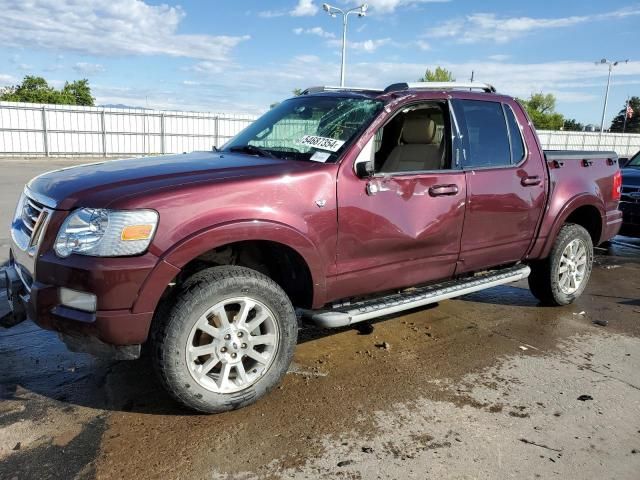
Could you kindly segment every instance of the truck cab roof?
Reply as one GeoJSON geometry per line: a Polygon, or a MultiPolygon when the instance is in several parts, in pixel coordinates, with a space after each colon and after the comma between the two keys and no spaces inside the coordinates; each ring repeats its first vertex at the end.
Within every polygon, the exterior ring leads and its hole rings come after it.
{"type": "Polygon", "coordinates": [[[326,96],[335,97],[366,98],[385,100],[391,100],[411,94],[433,92],[441,92],[445,91],[450,92],[471,93],[482,96],[487,95],[495,99],[504,95],[498,95],[495,88],[489,84],[477,82],[403,82],[392,84],[383,89],[366,87],[313,86],[304,90],[300,95],[326,96]]]}

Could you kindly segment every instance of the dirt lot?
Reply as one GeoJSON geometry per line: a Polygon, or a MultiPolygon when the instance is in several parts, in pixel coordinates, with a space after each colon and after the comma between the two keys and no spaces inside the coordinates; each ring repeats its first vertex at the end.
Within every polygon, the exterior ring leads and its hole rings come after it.
{"type": "MultiPolygon", "coordinates": [[[[259,403],[243,410],[215,416],[193,415],[174,404],[158,386],[146,361],[110,363],[67,352],[55,335],[26,322],[10,330],[0,330],[0,479],[53,478],[201,479],[260,478],[434,478],[519,478],[637,479],[640,471],[640,241],[619,237],[610,249],[599,249],[588,293],[571,307],[541,308],[522,282],[465,297],[375,323],[372,331],[303,329],[294,363],[282,386],[259,403]],[[606,326],[594,325],[594,321],[608,321],[606,326]]],[[[6,226],[23,183],[36,173],[70,163],[63,161],[0,161],[0,223],[6,226]]],[[[7,259],[7,229],[0,231],[0,264],[7,259]]],[[[5,298],[0,296],[0,311],[6,308],[5,298]]]]}

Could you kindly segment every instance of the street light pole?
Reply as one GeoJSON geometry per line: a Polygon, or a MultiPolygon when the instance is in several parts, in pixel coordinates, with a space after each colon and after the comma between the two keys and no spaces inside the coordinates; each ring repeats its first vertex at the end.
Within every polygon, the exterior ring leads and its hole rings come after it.
{"type": "Polygon", "coordinates": [[[622,62],[627,63],[629,59],[622,61],[623,60],[615,61],[610,61],[604,58],[597,62],[596,61],[596,65],[601,65],[603,64],[608,65],[608,77],[606,89],[603,109],[601,121],[601,126],[600,133],[598,141],[598,145],[600,145],[602,135],[604,131],[604,125],[606,114],[608,99],[613,68],[622,62]]]}
{"type": "Polygon", "coordinates": [[[340,86],[344,88],[346,63],[346,40],[348,20],[348,15],[357,13],[359,17],[364,17],[369,6],[365,3],[355,8],[345,11],[337,7],[324,3],[323,8],[330,16],[335,17],[339,14],[341,14],[343,18],[342,52],[340,79],[340,86]]]}

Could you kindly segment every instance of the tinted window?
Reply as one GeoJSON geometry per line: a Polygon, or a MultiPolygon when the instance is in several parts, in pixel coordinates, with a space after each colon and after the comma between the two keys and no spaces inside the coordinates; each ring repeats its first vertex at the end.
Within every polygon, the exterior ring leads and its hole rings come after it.
{"type": "Polygon", "coordinates": [[[466,167],[502,166],[511,164],[511,154],[507,127],[501,103],[469,100],[460,101],[466,123],[468,143],[470,151],[466,161],[466,167]]]}
{"type": "Polygon", "coordinates": [[[521,162],[525,154],[524,145],[520,129],[515,117],[514,113],[510,106],[505,105],[505,111],[509,128],[511,143],[512,163],[517,164],[521,162]]]}

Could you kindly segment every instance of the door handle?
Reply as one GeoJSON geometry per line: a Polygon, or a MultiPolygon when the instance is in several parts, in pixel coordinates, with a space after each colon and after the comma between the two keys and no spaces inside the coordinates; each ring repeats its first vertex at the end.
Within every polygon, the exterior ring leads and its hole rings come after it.
{"type": "Polygon", "coordinates": [[[457,185],[449,184],[451,185],[436,185],[429,188],[429,194],[432,196],[442,196],[453,195],[457,194],[459,190],[457,185]]]}
{"type": "Polygon", "coordinates": [[[530,176],[522,178],[521,183],[524,186],[535,186],[540,184],[542,179],[538,176],[530,176]]]}

